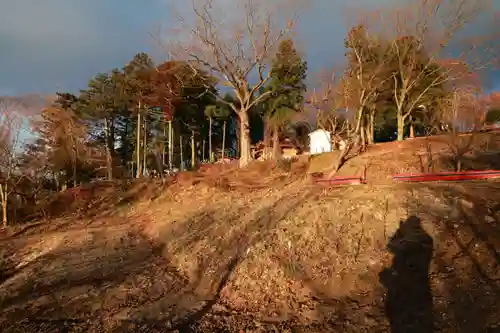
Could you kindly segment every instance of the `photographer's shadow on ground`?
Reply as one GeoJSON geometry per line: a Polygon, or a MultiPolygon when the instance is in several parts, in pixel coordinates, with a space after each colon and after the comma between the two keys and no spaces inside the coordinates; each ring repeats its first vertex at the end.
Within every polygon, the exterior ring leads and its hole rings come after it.
{"type": "Polygon", "coordinates": [[[401,221],[398,229],[388,243],[388,250],[394,255],[391,267],[383,270],[379,275],[380,281],[387,291],[385,304],[386,314],[390,323],[391,333],[434,333],[433,301],[429,278],[429,269],[433,253],[433,241],[431,237],[422,227],[420,218],[413,215],[404,221],[401,221]]]}

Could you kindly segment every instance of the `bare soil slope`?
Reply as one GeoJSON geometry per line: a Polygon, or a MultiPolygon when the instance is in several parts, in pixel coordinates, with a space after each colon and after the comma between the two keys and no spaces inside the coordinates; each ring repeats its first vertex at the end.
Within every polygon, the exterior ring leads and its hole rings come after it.
{"type": "Polygon", "coordinates": [[[283,166],[279,168],[260,163],[245,187],[237,169],[216,177],[198,174],[189,174],[152,195],[132,203],[113,214],[111,210],[90,219],[52,220],[49,228],[24,230],[0,239],[3,258],[0,291],[0,331],[5,332],[247,332],[387,332],[500,332],[500,185],[491,181],[455,184],[372,185],[331,189],[314,187],[299,175],[304,166],[283,166]]]}
{"type": "MultiPolygon", "coordinates": [[[[367,151],[360,155],[347,161],[337,174],[337,176],[365,176],[370,183],[391,183],[392,174],[430,173],[432,172],[451,171],[455,170],[452,151],[457,148],[462,149],[466,152],[462,159],[462,170],[477,170],[500,169],[500,133],[492,132],[490,133],[476,133],[472,135],[465,134],[458,136],[443,135],[410,139],[400,142],[381,143],[369,146],[367,151]]],[[[336,160],[336,152],[312,156],[308,173],[328,173],[331,169],[336,160]]]]}

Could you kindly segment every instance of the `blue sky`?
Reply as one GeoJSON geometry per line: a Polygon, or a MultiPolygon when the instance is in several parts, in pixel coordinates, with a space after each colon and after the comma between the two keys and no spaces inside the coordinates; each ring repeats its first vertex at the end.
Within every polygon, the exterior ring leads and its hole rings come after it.
{"type": "MultiPolygon", "coordinates": [[[[172,16],[171,9],[172,1],[177,9],[182,10],[182,6],[189,5],[190,0],[145,0],[141,1],[109,0],[0,0],[0,85],[0,95],[10,95],[31,92],[77,91],[85,86],[89,79],[98,72],[107,71],[115,67],[121,67],[138,52],[145,51],[154,55],[159,59],[164,53],[150,34],[155,35],[159,29],[167,29],[175,20],[172,16]]],[[[311,69],[320,68],[331,65],[333,59],[341,59],[343,55],[343,41],[347,25],[344,18],[345,10],[344,2],[339,0],[316,0],[301,17],[298,38],[305,49],[309,50],[307,54],[311,69]],[[328,31],[328,42],[324,43],[324,31],[328,31]]],[[[387,2],[387,0],[370,1],[375,4],[387,2]]]]}
{"type": "MultiPolygon", "coordinates": [[[[0,95],[12,95],[32,92],[49,93],[56,91],[77,91],[85,86],[89,79],[98,72],[104,72],[116,67],[121,67],[138,52],[144,51],[154,55],[159,59],[162,55],[161,49],[149,34],[154,34],[160,27],[165,28],[172,24],[173,20],[169,5],[173,0],[31,0],[0,0],[0,95]]],[[[310,69],[315,70],[342,60],[344,52],[343,41],[347,28],[345,16],[347,6],[345,1],[337,0],[316,0],[301,18],[298,28],[298,39],[305,49],[310,69]]],[[[387,4],[391,0],[348,0],[349,6],[361,6],[387,4]]],[[[190,0],[175,0],[176,7],[189,5],[190,0]]]]}

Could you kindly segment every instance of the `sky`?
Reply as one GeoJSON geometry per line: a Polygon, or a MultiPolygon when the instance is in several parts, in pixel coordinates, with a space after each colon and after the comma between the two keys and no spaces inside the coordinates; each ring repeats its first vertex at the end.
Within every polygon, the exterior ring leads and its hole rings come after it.
{"type": "MultiPolygon", "coordinates": [[[[0,0],[0,95],[15,95],[29,93],[52,93],[56,91],[64,91],[77,92],[85,87],[89,79],[99,72],[106,72],[114,68],[124,66],[137,52],[148,52],[159,60],[165,57],[164,51],[155,38],[159,29],[163,31],[173,25],[172,2],[177,9],[190,4],[190,0],[145,0],[141,1],[119,0],[0,0]]],[[[315,71],[341,61],[344,53],[343,42],[347,29],[346,13],[349,11],[345,0],[314,0],[301,17],[297,29],[299,42],[305,50],[310,70],[315,71]]],[[[352,0],[347,2],[351,6],[374,6],[390,3],[391,0],[352,0]]]]}

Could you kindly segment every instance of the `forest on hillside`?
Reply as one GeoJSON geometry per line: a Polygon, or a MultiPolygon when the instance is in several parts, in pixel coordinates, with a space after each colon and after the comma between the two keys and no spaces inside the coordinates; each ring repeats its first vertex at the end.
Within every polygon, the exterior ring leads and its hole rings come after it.
{"type": "Polygon", "coordinates": [[[117,180],[156,175],[163,178],[167,170],[196,168],[200,163],[212,163],[229,158],[239,159],[242,167],[252,160],[251,146],[259,141],[275,148],[273,158],[279,158],[278,142],[286,137],[302,148],[307,146],[307,134],[316,127],[330,130],[333,139],[346,141],[345,156],[362,153],[366,145],[418,136],[426,136],[444,132],[469,131],[500,120],[500,94],[484,92],[484,73],[494,71],[494,51],[490,52],[491,38],[482,35],[481,42],[453,38],[469,23],[474,21],[485,8],[477,1],[424,1],[365,15],[350,28],[345,40],[345,65],[339,68],[335,62],[319,73],[309,73],[306,58],[309,50],[300,50],[292,33],[298,16],[292,15],[280,26],[283,18],[264,6],[245,6],[241,8],[241,34],[229,33],[216,17],[218,9],[207,0],[194,7],[192,14],[198,19],[193,23],[181,22],[183,31],[189,32],[190,39],[172,42],[170,60],[155,62],[147,53],[139,53],[122,67],[96,74],[78,94],[59,92],[52,98],[35,98],[31,96],[3,97],[0,101],[1,123],[0,189],[4,226],[13,214],[19,221],[33,213],[30,209],[55,193],[98,179],[117,180]],[[451,57],[447,48],[458,46],[463,52],[451,57]],[[23,140],[27,125],[33,133],[32,139],[23,140]]]}

